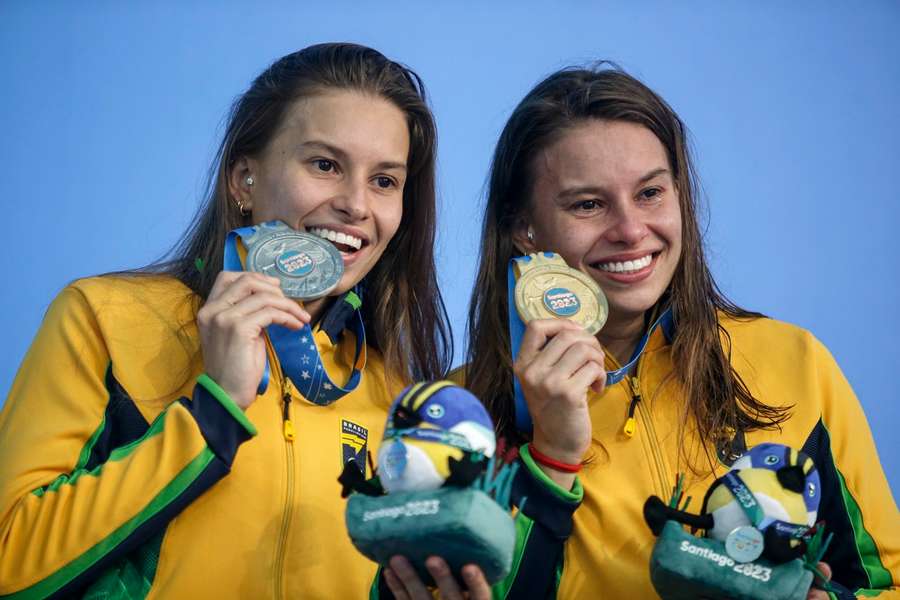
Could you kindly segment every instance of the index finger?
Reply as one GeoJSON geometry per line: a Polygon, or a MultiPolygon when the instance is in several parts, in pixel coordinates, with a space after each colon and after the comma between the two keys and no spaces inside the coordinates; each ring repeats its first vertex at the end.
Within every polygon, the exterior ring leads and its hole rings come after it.
{"type": "Polygon", "coordinates": [[[477,565],[471,564],[463,566],[462,575],[469,593],[469,600],[489,600],[491,597],[491,589],[481,569],[477,565]]]}
{"type": "Polygon", "coordinates": [[[584,331],[583,327],[574,322],[567,319],[540,319],[528,321],[519,349],[519,359],[527,363],[535,357],[551,338],[566,330],[577,331],[584,331]]]}
{"type": "Polygon", "coordinates": [[[449,566],[442,558],[435,556],[431,556],[426,559],[425,565],[427,569],[432,576],[440,591],[442,600],[454,600],[462,598],[462,594],[449,566]]]}
{"type": "Polygon", "coordinates": [[[280,281],[276,278],[258,272],[238,271],[226,271],[222,270],[216,277],[206,301],[218,298],[223,293],[233,284],[238,280],[244,278],[257,281],[261,284],[280,290],[280,281]]]}
{"type": "Polygon", "coordinates": [[[414,569],[406,558],[397,554],[391,558],[389,562],[390,569],[404,587],[408,595],[412,598],[429,598],[431,597],[426,587],[414,569]]]}

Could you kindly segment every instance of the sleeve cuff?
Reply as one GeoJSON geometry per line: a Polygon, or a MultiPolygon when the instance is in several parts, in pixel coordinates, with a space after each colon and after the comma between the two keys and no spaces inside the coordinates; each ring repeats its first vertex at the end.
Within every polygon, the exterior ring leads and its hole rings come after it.
{"type": "Polygon", "coordinates": [[[239,446],[256,435],[257,430],[240,409],[216,383],[206,375],[201,375],[198,379],[191,398],[183,398],[179,400],[192,415],[209,447],[229,469],[235,457],[239,446]]]}
{"type": "Polygon", "coordinates": [[[243,426],[251,436],[255,436],[258,432],[254,425],[240,408],[214,380],[205,373],[202,373],[197,380],[197,384],[202,386],[227,410],[229,414],[243,426]]]}
{"type": "Polygon", "coordinates": [[[583,490],[577,476],[571,491],[564,490],[544,473],[529,454],[527,447],[522,447],[520,451],[521,468],[517,472],[513,485],[512,497],[515,504],[524,515],[543,527],[552,539],[565,541],[570,536],[574,525],[573,516],[583,498],[583,490]]]}
{"type": "Polygon", "coordinates": [[[583,489],[578,477],[576,476],[571,490],[566,490],[559,485],[548,476],[533,459],[528,448],[528,444],[523,444],[520,448],[519,453],[525,467],[534,478],[560,499],[572,503],[580,503],[583,498],[583,489]]]}

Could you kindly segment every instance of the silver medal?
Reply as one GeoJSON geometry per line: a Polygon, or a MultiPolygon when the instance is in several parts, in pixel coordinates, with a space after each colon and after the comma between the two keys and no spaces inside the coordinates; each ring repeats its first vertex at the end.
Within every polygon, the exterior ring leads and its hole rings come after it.
{"type": "Polygon", "coordinates": [[[738,562],[743,563],[751,562],[757,559],[762,554],[764,545],[764,536],[759,530],[751,526],[739,526],[730,532],[726,538],[725,543],[726,553],[733,559],[738,562]]]}
{"type": "Polygon", "coordinates": [[[328,241],[311,234],[294,230],[283,222],[275,221],[258,225],[254,234],[243,240],[248,250],[245,269],[279,278],[281,287],[287,297],[302,300],[316,299],[326,295],[336,287],[343,274],[343,260],[338,250],[328,241]]]}

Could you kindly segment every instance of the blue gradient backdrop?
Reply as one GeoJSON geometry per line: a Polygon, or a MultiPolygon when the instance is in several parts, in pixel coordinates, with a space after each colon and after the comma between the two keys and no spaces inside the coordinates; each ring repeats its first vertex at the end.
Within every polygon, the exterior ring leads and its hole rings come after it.
{"type": "Polygon", "coordinates": [[[346,40],[371,45],[418,70],[429,88],[440,131],[440,261],[442,286],[459,342],[463,341],[466,307],[476,264],[482,192],[492,147],[513,106],[534,83],[557,67],[599,58],[613,59],[665,96],[690,127],[709,208],[707,243],[714,272],[724,290],[740,304],[811,329],[831,350],[862,400],[896,497],[900,486],[900,404],[897,399],[900,269],[893,254],[900,217],[900,127],[897,108],[900,95],[900,6],[895,2],[734,2],[584,3],[472,2],[428,8],[422,3],[294,2],[264,5],[195,1],[190,3],[26,2],[0,3],[0,181],[5,221],[0,376],[3,397],[52,297],[69,281],[80,276],[143,265],[158,257],[177,239],[194,212],[229,104],[271,60],[301,47],[323,41],[346,40]]]}

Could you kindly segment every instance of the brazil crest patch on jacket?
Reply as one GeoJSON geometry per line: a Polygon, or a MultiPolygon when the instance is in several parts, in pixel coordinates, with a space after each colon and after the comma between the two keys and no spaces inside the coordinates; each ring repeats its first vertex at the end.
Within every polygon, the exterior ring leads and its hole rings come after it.
{"type": "Polygon", "coordinates": [[[368,433],[367,429],[357,424],[347,420],[342,420],[341,435],[342,459],[342,466],[353,460],[358,467],[366,478],[367,462],[367,443],[368,433]]]}

